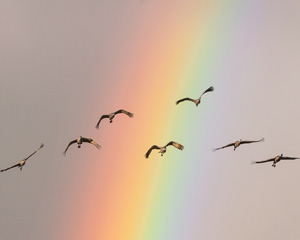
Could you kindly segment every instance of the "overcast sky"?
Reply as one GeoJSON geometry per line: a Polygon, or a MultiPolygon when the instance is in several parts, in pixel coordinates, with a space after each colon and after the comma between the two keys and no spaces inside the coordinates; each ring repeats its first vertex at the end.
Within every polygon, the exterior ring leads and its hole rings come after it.
{"type": "MultiPolygon", "coordinates": [[[[168,17],[157,22],[157,28],[181,15],[180,6],[198,17],[195,10],[200,1],[204,6],[208,1],[195,0],[185,1],[157,0],[103,1],[83,0],[70,1],[2,0],[0,4],[0,109],[1,115],[0,134],[1,169],[16,163],[33,152],[43,142],[46,146],[28,162],[21,172],[16,168],[0,174],[0,238],[8,240],[34,240],[91,239],[84,234],[73,236],[74,226],[78,227],[80,222],[70,223],[74,216],[84,214],[79,210],[83,201],[78,198],[87,193],[85,181],[95,175],[100,163],[89,161],[91,165],[87,167],[86,154],[96,149],[87,147],[71,154],[71,158],[64,158],[62,154],[68,142],[80,136],[96,137],[104,147],[118,141],[115,136],[109,136],[110,131],[104,128],[98,136],[94,127],[101,113],[107,113],[119,109],[121,104],[113,101],[118,95],[122,101],[122,108],[131,107],[136,110],[126,99],[131,93],[120,88],[118,74],[122,67],[131,56],[132,42],[147,20],[159,12],[166,12],[168,17]]],[[[215,36],[208,52],[208,63],[212,69],[205,84],[214,86],[216,91],[202,101],[208,105],[192,110],[207,111],[207,115],[192,115],[191,125],[202,118],[211,129],[202,125],[197,129],[204,152],[205,160],[197,174],[197,164],[192,161],[186,163],[193,170],[182,189],[191,189],[193,179],[198,181],[199,194],[194,190],[185,192],[193,206],[200,200],[200,207],[191,208],[187,197],[178,211],[185,219],[181,224],[184,228],[177,228],[175,238],[171,238],[169,233],[153,235],[158,239],[193,239],[238,239],[299,239],[300,196],[298,184],[300,180],[300,161],[280,162],[274,170],[270,164],[250,165],[251,160],[264,160],[280,154],[300,157],[298,130],[300,121],[299,104],[300,74],[299,70],[300,42],[299,21],[300,2],[291,0],[283,1],[258,1],[238,3],[232,1],[226,9],[221,2],[213,5],[216,10],[207,11],[208,19],[218,16],[217,12],[224,7],[223,18],[234,20],[231,24],[215,20],[218,28],[210,30],[215,36]],[[211,149],[225,145],[241,138],[247,140],[257,140],[265,136],[265,142],[256,145],[242,146],[234,152],[229,148],[212,154],[211,149]],[[236,9],[231,11],[230,5],[240,5],[242,10],[236,9]],[[205,131],[207,137],[200,135],[201,131],[205,131]],[[213,49],[220,51],[219,56],[213,49]],[[191,215],[191,222],[186,220],[191,215]]],[[[126,124],[130,130],[139,125],[142,130],[148,128],[138,121],[138,112],[134,123],[123,117],[119,124],[126,124]]],[[[127,136],[131,131],[116,127],[121,137],[127,136]]],[[[189,140],[192,129],[184,135],[185,129],[181,128],[182,139],[189,140]]],[[[141,56],[148,41],[143,42],[137,48],[141,56]]],[[[133,138],[124,143],[126,147],[141,140],[133,138]]],[[[153,79],[153,89],[161,83],[153,79]]],[[[111,156],[104,149],[103,157],[111,156]]],[[[128,87],[134,84],[133,80],[128,80],[128,87]]],[[[137,153],[146,151],[148,144],[137,153]]],[[[194,144],[194,140],[187,143],[190,147],[194,144]]],[[[90,199],[92,208],[97,204],[90,199]]],[[[153,109],[158,107],[147,102],[153,109]]],[[[167,187],[174,188],[171,182],[167,187]]],[[[143,104],[146,100],[138,99],[143,104]]],[[[171,99],[173,106],[176,99],[171,99]]]]}

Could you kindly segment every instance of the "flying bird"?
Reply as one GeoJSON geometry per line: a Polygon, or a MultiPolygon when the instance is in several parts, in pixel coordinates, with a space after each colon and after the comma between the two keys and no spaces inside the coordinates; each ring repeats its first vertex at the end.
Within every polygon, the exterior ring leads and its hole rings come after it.
{"type": "Polygon", "coordinates": [[[125,114],[131,118],[134,116],[133,114],[129,112],[122,109],[121,109],[117,111],[106,115],[102,115],[99,120],[96,126],[97,130],[99,127],[99,125],[102,119],[107,118],[109,118],[111,124],[113,119],[117,114],[121,113],[125,114]]]}
{"type": "Polygon", "coordinates": [[[240,140],[233,143],[231,143],[222,147],[213,149],[214,152],[220,149],[221,149],[233,146],[234,148],[234,152],[236,148],[243,144],[247,144],[252,143],[260,142],[264,141],[264,138],[263,138],[257,141],[242,141],[242,139],[240,139],[240,140]]]}
{"type": "Polygon", "coordinates": [[[93,139],[89,138],[85,138],[81,136],[80,137],[76,139],[71,141],[68,145],[64,152],[63,153],[65,156],[68,149],[72,144],[76,143],[78,144],[78,148],[80,148],[82,143],[85,142],[93,144],[93,145],[99,149],[100,149],[101,146],[94,141],[93,139]]]}
{"type": "Polygon", "coordinates": [[[162,147],[158,147],[157,145],[153,145],[147,152],[145,155],[146,158],[148,158],[150,154],[153,149],[157,149],[161,150],[158,152],[162,154],[160,155],[163,156],[163,155],[166,151],[168,146],[172,145],[173,146],[180,150],[183,150],[184,148],[184,146],[180,144],[173,141],[170,141],[168,144],[162,147]]]}
{"type": "Polygon", "coordinates": [[[291,160],[300,159],[300,158],[294,157],[289,157],[283,156],[283,154],[279,155],[273,158],[262,161],[253,161],[252,164],[264,163],[269,162],[273,162],[272,166],[275,167],[276,167],[276,163],[277,163],[282,160],[291,160]]]}
{"type": "Polygon", "coordinates": [[[186,101],[191,101],[195,103],[197,107],[199,105],[201,101],[201,97],[206,93],[208,92],[212,92],[214,91],[214,87],[212,86],[210,87],[202,93],[198,99],[184,98],[177,101],[176,100],[176,104],[180,104],[178,103],[188,100],[186,101]]]}
{"type": "Polygon", "coordinates": [[[19,167],[19,168],[21,171],[24,165],[25,165],[27,160],[32,156],[39,150],[44,147],[44,146],[43,142],[37,150],[36,150],[30,155],[26,158],[22,160],[18,163],[12,166],[5,169],[0,170],[0,172],[6,171],[15,167],[19,167]]]}

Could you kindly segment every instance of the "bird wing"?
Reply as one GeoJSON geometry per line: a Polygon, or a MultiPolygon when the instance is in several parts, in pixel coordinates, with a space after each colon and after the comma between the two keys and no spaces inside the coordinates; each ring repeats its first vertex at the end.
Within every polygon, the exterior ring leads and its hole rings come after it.
{"type": "Polygon", "coordinates": [[[225,145],[225,146],[213,149],[213,153],[214,152],[221,149],[232,146],[234,146],[235,143],[230,143],[232,144],[225,145]]]}
{"type": "Polygon", "coordinates": [[[172,141],[170,141],[166,146],[166,147],[170,145],[171,145],[175,147],[180,150],[183,150],[184,148],[184,146],[176,142],[172,141]]]}
{"type": "Polygon", "coordinates": [[[259,163],[263,163],[270,162],[274,161],[275,158],[270,158],[272,159],[269,159],[261,161],[253,161],[252,164],[259,163]]]}
{"type": "Polygon", "coordinates": [[[185,101],[190,101],[195,102],[195,100],[190,98],[185,98],[181,99],[177,101],[176,100],[176,104],[180,104],[178,103],[185,101]]]}
{"type": "Polygon", "coordinates": [[[99,127],[99,125],[102,119],[107,118],[109,118],[109,115],[102,115],[99,120],[97,124],[96,125],[97,130],[99,127]]]}
{"type": "Polygon", "coordinates": [[[161,148],[156,145],[153,145],[147,152],[145,155],[146,158],[148,158],[150,154],[153,149],[159,149],[161,148]]]}
{"type": "Polygon", "coordinates": [[[70,146],[78,141],[77,140],[76,138],[75,140],[71,141],[68,145],[64,152],[63,153],[65,156],[66,154],[66,153],[69,147],[70,146]]]}
{"type": "Polygon", "coordinates": [[[19,162],[18,164],[16,164],[12,166],[5,169],[0,170],[0,172],[6,171],[10,169],[21,165],[20,164],[19,162]]]}
{"type": "Polygon", "coordinates": [[[35,154],[37,151],[44,147],[44,146],[43,142],[37,150],[36,150],[30,155],[26,158],[23,160],[25,161],[35,154]]]}
{"type": "Polygon", "coordinates": [[[119,110],[114,113],[116,114],[123,113],[127,115],[131,118],[134,116],[133,114],[129,112],[122,109],[119,110]]]}
{"type": "Polygon", "coordinates": [[[240,144],[247,144],[251,143],[260,142],[264,141],[264,138],[261,139],[256,141],[241,141],[240,144]]]}
{"type": "Polygon", "coordinates": [[[87,142],[92,144],[98,148],[99,150],[101,146],[94,141],[93,139],[89,138],[82,138],[82,142],[87,142]]]}
{"type": "Polygon", "coordinates": [[[212,86],[210,87],[203,92],[200,97],[206,93],[209,92],[213,92],[214,91],[214,87],[212,86]]]}
{"type": "Polygon", "coordinates": [[[284,156],[280,159],[285,160],[291,160],[300,159],[300,158],[294,157],[286,157],[284,156]]]}

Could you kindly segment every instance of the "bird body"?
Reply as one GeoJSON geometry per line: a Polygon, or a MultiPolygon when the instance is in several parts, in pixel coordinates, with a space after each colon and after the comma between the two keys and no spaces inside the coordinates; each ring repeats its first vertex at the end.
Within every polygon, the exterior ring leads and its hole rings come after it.
{"type": "Polygon", "coordinates": [[[215,151],[225,148],[233,146],[234,148],[233,150],[235,151],[237,147],[238,147],[243,144],[247,144],[251,143],[260,142],[264,141],[264,138],[261,139],[256,141],[243,141],[241,138],[240,140],[233,143],[231,143],[222,147],[216,148],[212,150],[215,151]]]}
{"type": "Polygon", "coordinates": [[[241,138],[240,140],[235,142],[234,145],[234,152],[236,148],[239,147],[242,141],[241,138]]]}
{"type": "Polygon", "coordinates": [[[109,114],[103,115],[102,115],[96,125],[97,130],[99,127],[99,125],[102,119],[107,118],[111,121],[109,122],[112,123],[112,121],[117,114],[121,113],[125,114],[131,118],[134,116],[133,114],[129,112],[122,109],[121,109],[117,111],[109,114]]]}
{"type": "Polygon", "coordinates": [[[90,138],[86,138],[81,136],[80,137],[76,139],[71,141],[68,145],[64,152],[63,153],[65,156],[68,149],[72,144],[76,143],[78,144],[78,148],[80,148],[82,143],[86,142],[89,143],[93,144],[93,145],[99,149],[100,149],[101,146],[94,141],[94,140],[90,138]]]}
{"type": "Polygon", "coordinates": [[[253,161],[252,164],[256,164],[269,162],[273,162],[272,166],[275,167],[276,167],[276,164],[282,160],[291,160],[300,159],[300,158],[294,157],[289,157],[283,156],[283,154],[277,156],[276,157],[261,161],[253,161]]]}
{"type": "Polygon", "coordinates": [[[83,143],[83,138],[81,135],[80,137],[76,139],[76,143],[78,144],[78,148],[80,148],[82,143],[83,143]]]}
{"type": "Polygon", "coordinates": [[[15,167],[19,167],[19,168],[21,171],[24,165],[25,165],[27,160],[32,156],[39,150],[44,147],[44,144],[41,144],[39,148],[36,150],[30,155],[26,158],[22,160],[18,163],[12,166],[5,169],[0,170],[0,172],[6,171],[15,167]]]}
{"type": "Polygon", "coordinates": [[[162,157],[163,155],[166,151],[168,146],[172,145],[173,146],[180,150],[183,150],[184,148],[184,146],[180,144],[173,141],[170,142],[166,145],[162,147],[156,146],[158,145],[153,145],[147,152],[145,155],[146,158],[148,158],[153,149],[159,149],[159,154],[160,152],[162,157]]]}
{"type": "Polygon", "coordinates": [[[185,101],[190,101],[195,103],[196,107],[200,104],[201,100],[201,98],[205,93],[214,91],[214,87],[212,86],[210,87],[203,92],[198,99],[194,99],[190,98],[186,97],[188,98],[179,99],[181,100],[176,101],[176,104],[180,104],[178,103],[185,101]]]}

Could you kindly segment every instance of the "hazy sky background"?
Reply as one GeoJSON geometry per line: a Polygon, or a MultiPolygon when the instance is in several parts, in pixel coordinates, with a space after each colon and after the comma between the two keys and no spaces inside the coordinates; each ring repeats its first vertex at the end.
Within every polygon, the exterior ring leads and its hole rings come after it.
{"type": "Polygon", "coordinates": [[[112,239],[172,240],[177,239],[299,239],[300,196],[298,184],[300,180],[300,161],[280,162],[274,170],[270,164],[250,165],[251,160],[264,160],[281,154],[300,157],[298,130],[300,121],[299,106],[300,6],[300,1],[225,1],[178,0],[124,1],[118,0],[36,1],[2,0],[0,4],[0,109],[1,115],[0,134],[1,169],[16,163],[29,155],[43,142],[46,146],[27,162],[22,171],[14,169],[0,174],[0,238],[13,240],[112,239]],[[185,145],[184,151],[169,150],[163,158],[153,152],[150,161],[145,161],[144,154],[152,144],[162,145],[171,140],[179,141],[185,145]],[[124,116],[114,120],[113,124],[104,123],[98,131],[94,128],[101,114],[106,114],[121,108],[127,109],[136,115],[132,120],[124,116]],[[61,155],[69,141],[81,136],[94,138],[103,148],[99,151],[92,146],[85,145],[79,150],[72,145],[66,157],[61,155]],[[210,150],[240,139],[257,140],[265,136],[265,142],[241,147],[234,152],[229,148],[214,153],[210,150]],[[175,101],[182,97],[197,97],[212,84],[216,92],[207,94],[198,109],[189,102],[175,107],[175,101]],[[171,60],[187,50],[185,57],[192,60],[176,64],[171,60]],[[103,217],[105,212],[110,216],[117,216],[112,222],[103,217]],[[120,177],[127,171],[134,171],[130,178],[120,177]],[[164,182],[160,181],[166,168],[169,175],[164,182]],[[139,204],[134,212],[130,211],[132,202],[139,204]],[[158,55],[167,49],[175,55],[158,55]],[[195,41],[186,39],[185,30],[192,39],[199,37],[195,41]],[[161,209],[161,215],[150,214],[161,209]],[[132,228],[119,228],[126,223],[132,228]],[[120,211],[119,215],[113,215],[112,210],[120,211]],[[116,238],[118,231],[125,238],[116,238]],[[189,48],[183,43],[193,43],[189,48]],[[184,20],[192,24],[183,25],[184,20]],[[120,192],[130,188],[131,192],[120,192]],[[113,201],[115,209],[109,207],[113,201]],[[170,76],[177,76],[174,82],[170,76]]]}

